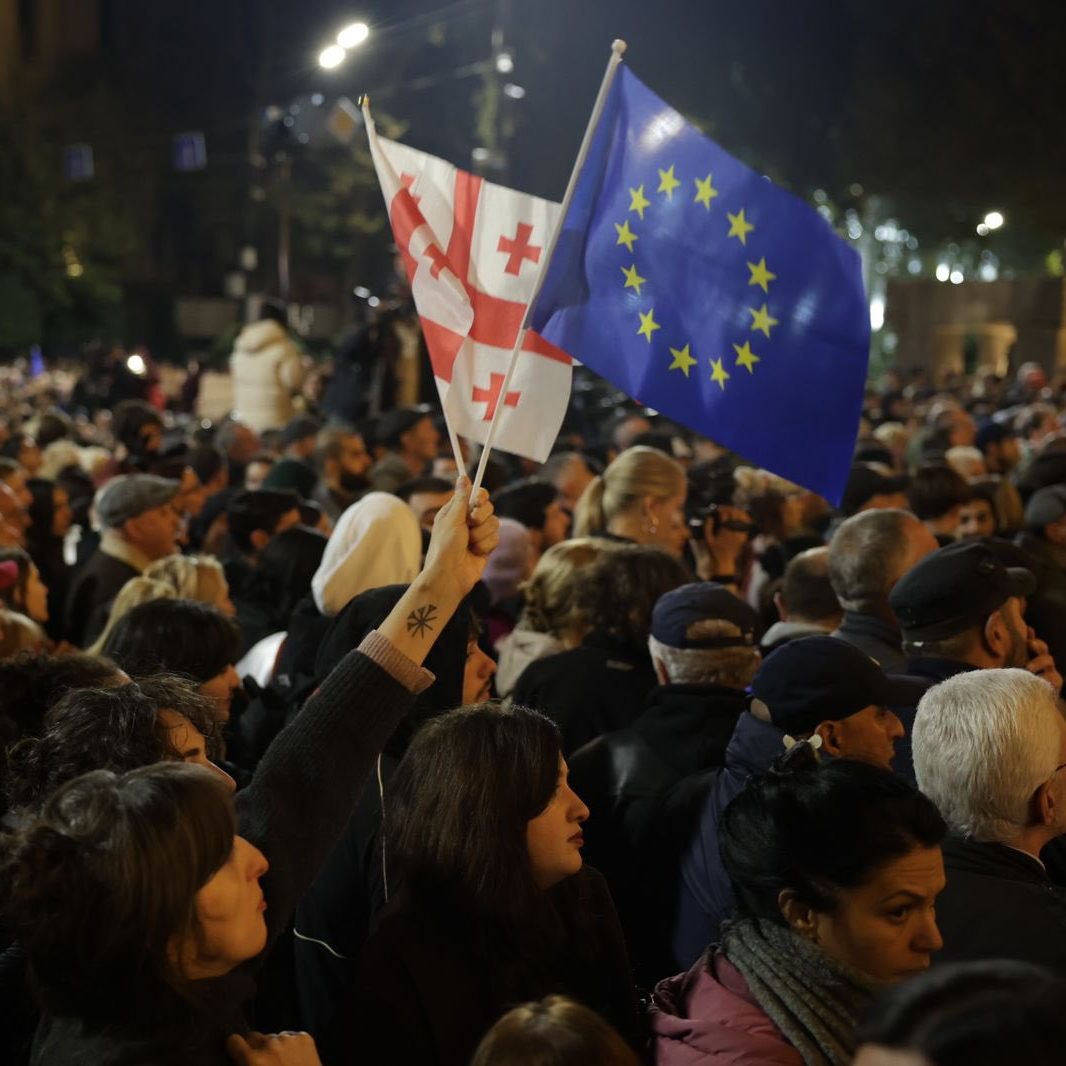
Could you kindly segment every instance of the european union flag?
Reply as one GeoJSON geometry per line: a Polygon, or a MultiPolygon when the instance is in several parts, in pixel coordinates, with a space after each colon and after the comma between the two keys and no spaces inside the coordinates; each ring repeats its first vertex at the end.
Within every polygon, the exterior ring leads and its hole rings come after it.
{"type": "Polygon", "coordinates": [[[634,398],[778,474],[839,503],[851,462],[868,362],[869,320],[858,255],[806,204],[731,157],[622,67],[610,90],[532,317],[532,328],[634,398]]]}

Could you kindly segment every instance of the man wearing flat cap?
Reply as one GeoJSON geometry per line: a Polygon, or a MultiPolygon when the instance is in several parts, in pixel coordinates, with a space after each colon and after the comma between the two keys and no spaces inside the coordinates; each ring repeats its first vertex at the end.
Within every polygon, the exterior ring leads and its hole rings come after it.
{"type": "Polygon", "coordinates": [[[66,619],[68,639],[81,648],[92,642],[103,628],[112,601],[127,581],[142,574],[152,562],[177,552],[182,518],[172,504],[181,487],[180,481],[145,474],[130,474],[112,478],[97,493],[94,510],[101,531],[101,543],[74,580],[68,599],[66,619]]]}
{"type": "Polygon", "coordinates": [[[714,781],[700,811],[697,827],[682,860],[677,916],[673,940],[675,967],[689,967],[709,944],[716,941],[721,923],[732,915],[732,889],[718,850],[717,833],[720,815],[753,775],[764,773],[776,757],[797,741],[810,740],[826,756],[858,759],[891,770],[896,746],[905,731],[893,708],[914,706],[929,683],[920,679],[885,674],[874,659],[847,642],[828,635],[804,637],[785,644],[765,659],[752,682],[751,706],[740,717],[726,751],[724,765],[714,781]]]}

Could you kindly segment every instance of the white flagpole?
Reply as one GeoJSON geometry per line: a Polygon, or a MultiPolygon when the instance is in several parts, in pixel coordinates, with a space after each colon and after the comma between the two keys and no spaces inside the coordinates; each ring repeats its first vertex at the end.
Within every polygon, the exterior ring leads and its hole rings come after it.
{"type": "MultiPolygon", "coordinates": [[[[441,407],[449,440],[452,450],[457,469],[457,474],[461,476],[465,473],[465,467],[458,437],[448,417],[446,407],[442,402],[441,407]]],[[[370,100],[368,95],[364,94],[361,99],[361,107],[368,138],[374,149],[378,149],[376,126],[370,111],[370,100]]],[[[384,153],[379,151],[371,152],[375,157],[375,171],[377,167],[377,160],[376,156],[380,154],[382,159],[386,159],[384,153]]]]}
{"type": "MultiPolygon", "coordinates": [[[[547,246],[547,254],[539,265],[536,279],[513,349],[500,393],[501,398],[507,394],[516,364],[528,331],[531,311],[538,297],[554,253],[555,248],[581,172],[587,157],[593,135],[605,106],[607,95],[627,46],[625,41],[617,38],[612,44],[612,52],[573,167],[557,221],[547,246]]],[[[472,488],[471,499],[472,504],[481,485],[501,415],[505,406],[501,399],[497,404],[482,451],[472,488]]]]}

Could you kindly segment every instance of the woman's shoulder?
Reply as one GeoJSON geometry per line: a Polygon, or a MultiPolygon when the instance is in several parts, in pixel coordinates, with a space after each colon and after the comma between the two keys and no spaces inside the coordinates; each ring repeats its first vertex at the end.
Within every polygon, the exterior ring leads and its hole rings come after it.
{"type": "Polygon", "coordinates": [[[701,957],[689,971],[663,981],[656,987],[649,1013],[649,1019],[655,1043],[655,1063],[666,1066],[723,1060],[742,1066],[798,1066],[803,1060],[752,996],[743,977],[721,954],[701,957]]]}

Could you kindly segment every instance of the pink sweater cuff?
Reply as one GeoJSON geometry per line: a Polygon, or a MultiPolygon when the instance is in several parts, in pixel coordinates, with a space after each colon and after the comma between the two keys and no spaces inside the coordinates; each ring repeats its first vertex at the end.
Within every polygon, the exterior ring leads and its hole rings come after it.
{"type": "Polygon", "coordinates": [[[396,681],[415,695],[419,694],[429,687],[436,679],[433,673],[417,665],[399,650],[386,638],[376,630],[370,630],[357,649],[383,669],[396,681]]]}

